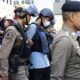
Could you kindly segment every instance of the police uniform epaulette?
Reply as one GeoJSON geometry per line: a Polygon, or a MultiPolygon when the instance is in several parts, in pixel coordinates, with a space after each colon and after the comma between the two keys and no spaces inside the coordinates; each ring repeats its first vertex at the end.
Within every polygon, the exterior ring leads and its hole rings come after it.
{"type": "Polygon", "coordinates": [[[80,11],[80,2],[78,1],[69,1],[65,3],[64,4],[61,9],[63,10],[61,11],[73,12],[80,11]]]}
{"type": "Polygon", "coordinates": [[[6,30],[6,31],[10,29],[13,30],[15,30],[15,27],[13,26],[9,26],[6,30]]]}

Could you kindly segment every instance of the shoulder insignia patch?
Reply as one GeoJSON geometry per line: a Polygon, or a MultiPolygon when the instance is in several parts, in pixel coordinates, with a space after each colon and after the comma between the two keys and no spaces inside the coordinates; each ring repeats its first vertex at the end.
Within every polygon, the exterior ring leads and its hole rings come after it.
{"type": "Polygon", "coordinates": [[[6,33],[5,36],[6,39],[10,39],[12,35],[12,33],[8,32],[10,33],[6,33]]]}

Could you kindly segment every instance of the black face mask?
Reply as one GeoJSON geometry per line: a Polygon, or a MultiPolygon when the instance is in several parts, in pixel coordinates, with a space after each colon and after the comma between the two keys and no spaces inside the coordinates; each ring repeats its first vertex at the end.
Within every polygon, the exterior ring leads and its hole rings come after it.
{"type": "Polygon", "coordinates": [[[24,16],[19,15],[19,18],[22,19],[26,17],[26,14],[22,15],[24,16]]]}

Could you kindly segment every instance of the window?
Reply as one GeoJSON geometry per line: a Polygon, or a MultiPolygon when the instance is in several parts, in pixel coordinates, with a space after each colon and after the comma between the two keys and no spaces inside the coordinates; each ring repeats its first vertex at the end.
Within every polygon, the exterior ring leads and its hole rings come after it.
{"type": "Polygon", "coordinates": [[[8,0],[7,0],[7,2],[8,4],[8,0]]]}
{"type": "Polygon", "coordinates": [[[34,4],[34,0],[25,0],[25,3],[28,4],[34,4]]]}
{"type": "Polygon", "coordinates": [[[26,1],[22,0],[22,4],[25,4],[25,2],[26,1]]]}
{"type": "Polygon", "coordinates": [[[30,0],[25,0],[26,5],[27,4],[30,4],[30,0]]]}
{"type": "Polygon", "coordinates": [[[55,2],[62,2],[62,0],[55,0],[55,2]]]}
{"type": "Polygon", "coordinates": [[[31,0],[31,3],[34,4],[34,0],[31,0]]]}
{"type": "Polygon", "coordinates": [[[10,6],[12,4],[12,0],[10,0],[10,6]]]}
{"type": "Polygon", "coordinates": [[[15,5],[19,4],[19,1],[14,1],[14,5],[15,5]]]}

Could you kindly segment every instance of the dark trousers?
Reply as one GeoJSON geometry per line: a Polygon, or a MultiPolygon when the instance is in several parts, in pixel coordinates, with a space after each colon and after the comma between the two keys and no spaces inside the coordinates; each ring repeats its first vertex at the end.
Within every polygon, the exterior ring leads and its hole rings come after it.
{"type": "Polygon", "coordinates": [[[30,69],[29,72],[29,80],[50,80],[50,75],[51,71],[50,67],[46,67],[48,68],[35,69],[30,69]]]}

